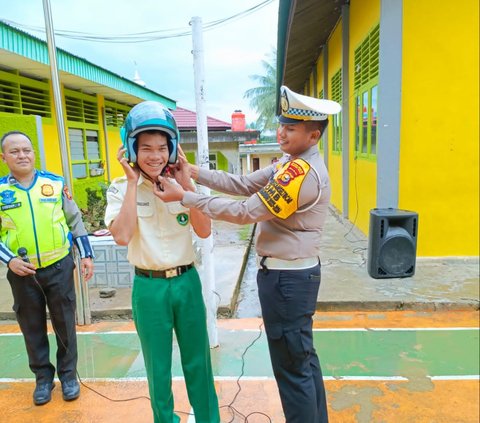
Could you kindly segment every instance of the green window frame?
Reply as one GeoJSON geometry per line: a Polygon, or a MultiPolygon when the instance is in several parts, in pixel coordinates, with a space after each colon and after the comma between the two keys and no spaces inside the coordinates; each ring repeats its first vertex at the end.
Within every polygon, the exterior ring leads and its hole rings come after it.
{"type": "Polygon", "coordinates": [[[98,131],[90,129],[68,127],[68,133],[73,177],[76,179],[81,179],[99,176],[103,175],[104,171],[99,142],[99,135],[98,131]]]}
{"type": "Polygon", "coordinates": [[[51,118],[51,107],[50,88],[48,82],[33,79],[20,75],[18,71],[14,70],[8,72],[0,70],[0,112],[27,115],[37,115],[46,118],[51,118]]]}
{"type": "Polygon", "coordinates": [[[96,97],[68,89],[65,89],[65,102],[69,144],[73,178],[80,179],[102,176],[104,172],[104,164],[100,147],[98,104],[96,97]]]}
{"type": "MultiPolygon", "coordinates": [[[[332,142],[332,152],[335,154],[341,154],[342,150],[342,112],[341,112],[332,116],[332,135],[333,133],[332,142]]],[[[332,99],[342,105],[342,69],[340,68],[333,76],[331,79],[332,99]]]]}
{"type": "Polygon", "coordinates": [[[376,160],[377,144],[377,126],[378,104],[378,86],[379,64],[379,25],[377,24],[354,52],[354,93],[355,115],[355,155],[360,158],[367,159],[376,160]]]}
{"type": "Polygon", "coordinates": [[[218,163],[217,153],[210,153],[209,156],[209,169],[212,170],[217,170],[217,161],[218,163]]]}
{"type": "Polygon", "coordinates": [[[110,100],[105,100],[105,115],[106,125],[109,127],[118,127],[118,128],[122,127],[125,120],[131,108],[132,107],[125,104],[123,104],[110,100]]]}
{"type": "Polygon", "coordinates": [[[96,97],[87,95],[83,93],[65,89],[65,98],[66,116],[67,122],[79,122],[87,124],[98,125],[99,121],[98,110],[98,103],[96,97]]]}

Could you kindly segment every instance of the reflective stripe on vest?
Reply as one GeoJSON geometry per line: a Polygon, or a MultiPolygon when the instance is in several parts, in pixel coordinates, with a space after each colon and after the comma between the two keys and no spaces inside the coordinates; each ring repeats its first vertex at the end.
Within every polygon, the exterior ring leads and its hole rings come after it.
{"type": "Polygon", "coordinates": [[[10,185],[7,179],[2,178],[0,185],[0,209],[1,227],[0,234],[2,240],[9,249],[16,254],[19,247],[25,247],[28,253],[28,257],[33,264],[38,267],[45,267],[57,261],[67,255],[70,247],[69,232],[62,206],[63,178],[46,172],[37,172],[33,186],[28,189],[15,185],[10,185]]]}

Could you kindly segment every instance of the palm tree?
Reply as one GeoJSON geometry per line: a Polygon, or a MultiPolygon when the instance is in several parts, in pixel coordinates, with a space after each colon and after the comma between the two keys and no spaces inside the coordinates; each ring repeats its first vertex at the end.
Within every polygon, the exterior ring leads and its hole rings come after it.
{"type": "Polygon", "coordinates": [[[275,104],[276,106],[276,49],[272,49],[270,56],[270,61],[262,60],[262,65],[265,70],[265,75],[250,75],[249,78],[259,83],[259,86],[247,90],[244,94],[244,98],[250,99],[250,105],[259,115],[255,126],[260,130],[265,131],[275,131],[277,126],[275,104]]]}

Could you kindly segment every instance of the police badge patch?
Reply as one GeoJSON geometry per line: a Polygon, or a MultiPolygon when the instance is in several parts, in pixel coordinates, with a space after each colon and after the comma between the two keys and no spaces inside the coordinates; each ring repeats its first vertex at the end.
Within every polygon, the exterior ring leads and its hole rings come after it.
{"type": "Polygon", "coordinates": [[[41,186],[41,194],[44,196],[49,197],[53,195],[54,194],[54,190],[52,185],[48,184],[45,184],[41,186]]]}
{"type": "Polygon", "coordinates": [[[257,193],[260,199],[271,213],[277,217],[282,219],[286,219],[298,209],[298,201],[301,187],[306,176],[310,169],[310,165],[302,159],[297,159],[292,161],[287,162],[277,169],[270,182],[257,193]]]}
{"type": "Polygon", "coordinates": [[[9,205],[15,202],[16,200],[15,195],[15,191],[11,190],[6,190],[0,193],[1,200],[3,204],[9,205]]]}
{"type": "Polygon", "coordinates": [[[16,208],[21,207],[22,202],[16,202],[15,191],[10,190],[6,190],[0,193],[1,202],[4,204],[0,207],[2,211],[16,208]]]}

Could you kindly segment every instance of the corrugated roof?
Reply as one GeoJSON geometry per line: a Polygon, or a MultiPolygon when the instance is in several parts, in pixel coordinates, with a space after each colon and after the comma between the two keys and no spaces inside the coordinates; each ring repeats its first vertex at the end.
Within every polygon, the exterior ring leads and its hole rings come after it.
{"type": "MultiPolygon", "coordinates": [[[[149,100],[158,101],[172,109],[176,107],[176,101],[147,88],[143,87],[128,79],[114,73],[87,60],[72,54],[62,49],[57,48],[57,60],[60,81],[69,88],[78,89],[90,94],[101,94],[108,98],[128,104],[136,104],[143,100],[149,100]]],[[[17,70],[28,76],[32,75],[44,79],[50,79],[50,69],[47,43],[40,39],[8,24],[0,20],[0,64],[9,68],[17,70]]]]}
{"type": "MultiPolygon", "coordinates": [[[[179,107],[172,111],[175,118],[178,128],[182,131],[189,131],[196,130],[197,124],[196,117],[196,113],[187,109],[179,107]]],[[[207,115],[207,126],[209,131],[223,131],[231,129],[231,123],[228,123],[215,118],[209,117],[207,115]]]]}
{"type": "Polygon", "coordinates": [[[286,85],[294,91],[301,92],[313,69],[324,46],[341,15],[343,5],[348,4],[348,0],[304,0],[300,1],[280,0],[279,7],[277,62],[277,110],[279,103],[279,89],[281,85],[286,85]]]}

